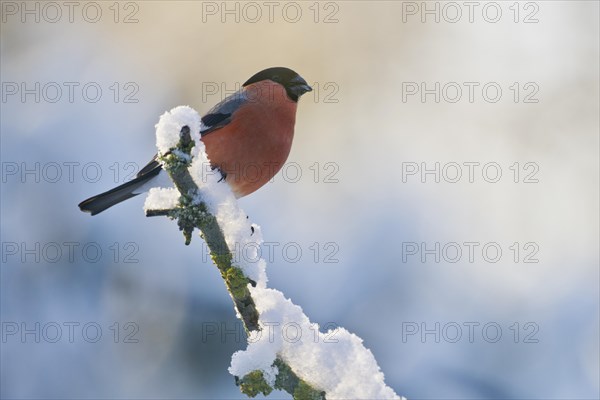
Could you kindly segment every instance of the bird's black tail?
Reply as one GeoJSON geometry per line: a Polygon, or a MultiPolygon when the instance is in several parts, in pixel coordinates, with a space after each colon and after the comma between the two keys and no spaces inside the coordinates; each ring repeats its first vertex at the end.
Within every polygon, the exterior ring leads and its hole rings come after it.
{"type": "Polygon", "coordinates": [[[135,193],[135,190],[142,186],[149,180],[156,176],[160,172],[160,168],[155,169],[130,181],[108,191],[89,198],[83,201],[78,205],[81,211],[91,213],[91,215],[95,215],[119,203],[137,195],[141,193],[135,193]]]}

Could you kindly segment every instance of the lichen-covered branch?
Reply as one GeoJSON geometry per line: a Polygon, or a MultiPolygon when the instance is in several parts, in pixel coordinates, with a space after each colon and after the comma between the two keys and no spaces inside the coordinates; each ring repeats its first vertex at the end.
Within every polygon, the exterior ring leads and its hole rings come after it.
{"type": "Polygon", "coordinates": [[[264,378],[262,371],[253,371],[248,374],[242,379],[236,379],[236,384],[241,387],[241,391],[250,397],[255,397],[259,392],[266,396],[270,394],[273,389],[284,390],[292,395],[294,399],[303,400],[325,400],[325,392],[316,390],[296,375],[286,363],[278,357],[272,365],[278,367],[278,373],[273,388],[268,385],[264,378]]]}
{"type": "MultiPolygon", "coordinates": [[[[146,216],[167,216],[172,219],[176,219],[180,230],[183,231],[186,246],[190,244],[193,231],[198,228],[209,249],[213,261],[219,270],[241,318],[247,335],[254,331],[260,330],[258,313],[253,299],[248,288],[248,284],[255,285],[253,281],[246,276],[240,268],[232,264],[233,258],[222,231],[215,216],[209,212],[204,202],[197,200],[198,188],[188,170],[192,160],[191,150],[194,146],[189,127],[184,125],[180,132],[180,139],[176,147],[171,149],[159,158],[163,167],[169,175],[180,193],[179,204],[175,209],[146,210],[146,216]]],[[[242,377],[236,377],[236,381],[242,392],[251,397],[255,397],[258,393],[269,394],[274,389],[284,390],[291,394],[296,399],[308,400],[325,399],[325,393],[315,389],[299,378],[283,360],[277,358],[273,365],[277,367],[278,371],[273,388],[266,382],[261,371],[253,371],[242,377]]]]}

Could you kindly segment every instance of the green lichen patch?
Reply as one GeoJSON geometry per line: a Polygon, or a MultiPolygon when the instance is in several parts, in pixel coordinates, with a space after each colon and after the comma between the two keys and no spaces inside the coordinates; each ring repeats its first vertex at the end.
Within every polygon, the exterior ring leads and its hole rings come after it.
{"type": "Polygon", "coordinates": [[[243,274],[242,270],[236,267],[231,267],[225,272],[224,276],[225,280],[230,291],[236,300],[237,299],[242,300],[249,296],[249,292],[247,286],[249,282],[247,277],[243,274]]]}
{"type": "Polygon", "coordinates": [[[298,377],[286,363],[278,357],[274,362],[273,365],[277,367],[279,372],[276,377],[274,388],[279,390],[283,390],[291,394],[295,400],[325,400],[325,393],[315,389],[298,377]]]}
{"type": "Polygon", "coordinates": [[[272,392],[273,388],[268,385],[264,378],[263,372],[257,370],[251,372],[238,381],[240,388],[241,392],[252,398],[261,393],[266,396],[272,392]]]}
{"type": "Polygon", "coordinates": [[[325,392],[319,391],[314,389],[304,381],[300,380],[298,385],[293,393],[293,400],[325,400],[325,392]]]}

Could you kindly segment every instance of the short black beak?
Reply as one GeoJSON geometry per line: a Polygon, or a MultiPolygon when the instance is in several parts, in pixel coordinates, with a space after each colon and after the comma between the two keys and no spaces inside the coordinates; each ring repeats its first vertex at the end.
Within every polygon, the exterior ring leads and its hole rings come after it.
{"type": "Polygon", "coordinates": [[[313,91],[312,90],[312,89],[303,78],[298,75],[290,81],[291,85],[290,86],[290,91],[291,91],[299,97],[300,96],[307,92],[313,91]]]}

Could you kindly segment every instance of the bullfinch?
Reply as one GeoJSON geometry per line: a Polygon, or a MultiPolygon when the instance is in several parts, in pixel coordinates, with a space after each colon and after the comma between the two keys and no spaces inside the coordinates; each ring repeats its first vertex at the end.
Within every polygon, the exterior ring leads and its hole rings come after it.
{"type": "MultiPolygon", "coordinates": [[[[297,104],[300,97],[312,89],[302,77],[292,70],[284,67],[273,67],[258,72],[245,82],[240,90],[222,100],[201,118],[200,135],[213,169],[218,168],[223,178],[230,186],[236,197],[243,197],[257,190],[270,180],[281,169],[289,154],[293,138],[297,104]]],[[[97,214],[112,206],[146,191],[152,187],[172,185],[162,168],[156,155],[145,167],[140,170],[134,179],[113,189],[82,201],[79,205],[81,211],[97,214]]]]}

